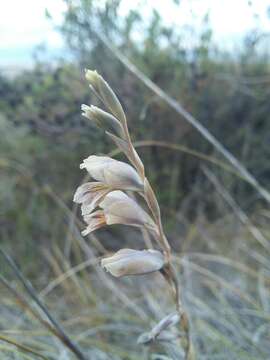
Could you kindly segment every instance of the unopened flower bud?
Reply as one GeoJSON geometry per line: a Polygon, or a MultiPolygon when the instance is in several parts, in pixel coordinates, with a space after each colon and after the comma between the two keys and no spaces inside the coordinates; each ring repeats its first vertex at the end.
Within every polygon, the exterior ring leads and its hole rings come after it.
{"type": "Polygon", "coordinates": [[[141,334],[138,339],[137,342],[141,344],[145,344],[155,340],[164,341],[170,341],[175,339],[175,335],[172,333],[167,331],[168,328],[175,325],[179,322],[180,317],[178,313],[174,312],[175,313],[170,314],[165,317],[157,324],[152,328],[152,330],[146,333],[141,334]]]}
{"type": "Polygon", "coordinates": [[[85,69],[85,77],[94,88],[97,88],[98,87],[98,83],[99,79],[100,76],[96,70],[93,70],[85,69]]]}
{"type": "Polygon", "coordinates": [[[163,318],[153,329],[152,327],[151,333],[154,339],[155,338],[158,336],[158,335],[169,327],[176,325],[179,321],[180,318],[178,313],[177,312],[173,312],[175,313],[172,313],[163,318]]]}
{"type": "Polygon", "coordinates": [[[151,333],[152,332],[146,332],[142,334],[138,337],[137,342],[139,344],[148,344],[156,340],[156,341],[163,342],[172,342],[178,339],[179,334],[170,332],[171,331],[164,331],[160,334],[155,338],[154,339],[151,333]]]}
{"type": "Polygon", "coordinates": [[[126,121],[125,119],[125,115],[122,107],[117,97],[111,88],[105,80],[98,74],[96,70],[94,71],[90,70],[86,70],[85,72],[85,76],[87,80],[88,80],[90,84],[97,93],[100,96],[104,103],[116,118],[122,123],[126,121]]]}
{"type": "Polygon", "coordinates": [[[82,112],[82,115],[87,118],[94,122],[97,126],[101,128],[105,131],[108,131],[121,137],[124,137],[123,127],[122,126],[119,120],[118,120],[112,115],[93,105],[89,106],[84,104],[82,104],[81,108],[82,112]]]}

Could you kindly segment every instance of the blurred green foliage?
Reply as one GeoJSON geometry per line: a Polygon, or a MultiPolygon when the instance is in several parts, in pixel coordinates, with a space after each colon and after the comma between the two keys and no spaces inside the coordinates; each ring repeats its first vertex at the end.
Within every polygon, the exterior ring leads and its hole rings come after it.
{"type": "MultiPolygon", "coordinates": [[[[194,34],[192,28],[188,30],[195,45],[187,50],[181,29],[164,25],[161,15],[154,10],[146,22],[139,10],[132,10],[124,17],[119,16],[120,0],[102,2],[91,0],[66,0],[68,7],[61,30],[74,60],[52,65],[38,61],[34,69],[22,73],[12,78],[0,76],[1,144],[1,196],[4,200],[1,206],[1,225],[0,236],[11,244],[19,241],[23,244],[34,240],[36,244],[48,243],[62,237],[66,219],[60,214],[55,198],[48,195],[47,186],[71,208],[74,190],[83,177],[78,167],[81,160],[93,153],[107,153],[113,148],[102,132],[94,127],[80,116],[80,103],[98,103],[97,99],[91,94],[83,75],[84,67],[97,69],[111,85],[118,95],[126,111],[133,140],[157,140],[183,145],[219,160],[223,160],[203,138],[172,110],[134,78],[104,46],[96,36],[96,32],[101,32],[136,64],[147,76],[178,101],[215,135],[266,187],[269,183],[270,175],[269,162],[270,144],[269,55],[261,48],[262,38],[259,33],[248,36],[237,53],[229,53],[216,48],[212,40],[212,33],[206,15],[199,34],[194,34]]],[[[170,209],[169,214],[180,212],[189,219],[202,213],[209,218],[217,217],[222,210],[217,204],[217,196],[201,170],[202,160],[187,154],[153,146],[138,149],[146,165],[147,172],[157,190],[163,210],[170,209]]],[[[250,211],[259,205],[258,196],[244,181],[216,166],[210,164],[226,188],[245,209],[250,211]]],[[[166,220],[169,227],[173,221],[169,215],[166,220]]]]}

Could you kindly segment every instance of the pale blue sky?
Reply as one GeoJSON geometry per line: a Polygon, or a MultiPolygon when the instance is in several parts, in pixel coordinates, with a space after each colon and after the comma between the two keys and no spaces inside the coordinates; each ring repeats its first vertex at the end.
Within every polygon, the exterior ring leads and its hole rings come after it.
{"type": "MultiPolygon", "coordinates": [[[[52,25],[44,16],[46,7],[53,17],[55,23],[61,23],[62,13],[66,6],[62,0],[9,0],[5,1],[1,1],[0,10],[0,67],[26,66],[31,63],[32,52],[35,46],[41,43],[46,44],[52,54],[59,52],[63,45],[61,37],[54,29],[52,25]]],[[[147,15],[151,6],[157,8],[168,23],[173,23],[178,26],[191,25],[199,27],[203,15],[210,9],[210,22],[214,31],[215,39],[218,43],[230,46],[234,45],[245,32],[255,27],[259,24],[265,31],[270,31],[270,21],[266,15],[267,6],[270,6],[270,0],[251,0],[252,6],[248,6],[248,0],[180,0],[180,6],[174,6],[171,0],[148,0],[148,6],[143,8],[143,12],[147,15]],[[257,18],[253,15],[257,14],[257,18]]],[[[133,7],[137,8],[138,4],[141,0],[123,0],[122,13],[126,13],[129,8],[133,7]]]]}

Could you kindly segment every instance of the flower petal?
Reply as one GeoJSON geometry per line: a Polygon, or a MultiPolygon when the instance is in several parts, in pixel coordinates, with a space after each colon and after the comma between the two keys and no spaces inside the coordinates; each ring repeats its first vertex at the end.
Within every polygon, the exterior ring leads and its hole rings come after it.
{"type": "Polygon", "coordinates": [[[143,189],[143,183],[141,179],[135,169],[131,166],[123,162],[104,156],[97,156],[93,155],[86,158],[80,166],[81,169],[84,168],[88,171],[92,178],[105,184],[116,189],[131,190],[139,191],[143,189]]]}
{"type": "Polygon", "coordinates": [[[74,195],[73,201],[77,203],[82,203],[85,201],[86,201],[88,193],[89,194],[93,194],[96,192],[105,188],[104,184],[100,182],[89,182],[83,184],[78,187],[74,195]]]}
{"type": "Polygon", "coordinates": [[[123,224],[137,226],[144,226],[150,229],[155,230],[156,226],[151,217],[138,205],[136,201],[131,198],[121,191],[114,191],[105,196],[104,200],[100,203],[100,207],[104,210],[105,217],[108,225],[117,224],[123,224]]]}
{"type": "Polygon", "coordinates": [[[83,216],[91,213],[100,203],[103,199],[111,190],[112,189],[106,188],[103,189],[98,191],[94,193],[89,194],[89,198],[85,199],[85,200],[82,204],[81,208],[81,212],[83,216]]]}
{"type": "Polygon", "coordinates": [[[102,227],[107,224],[106,223],[105,218],[103,213],[101,210],[97,210],[96,212],[84,216],[84,220],[88,225],[85,230],[82,231],[82,235],[84,236],[102,227]]]}
{"type": "Polygon", "coordinates": [[[77,203],[81,203],[82,205],[81,207],[82,215],[85,215],[90,213],[97,207],[104,197],[107,194],[112,190],[101,182],[87,182],[89,183],[82,184],[75,192],[73,201],[77,203]]]}

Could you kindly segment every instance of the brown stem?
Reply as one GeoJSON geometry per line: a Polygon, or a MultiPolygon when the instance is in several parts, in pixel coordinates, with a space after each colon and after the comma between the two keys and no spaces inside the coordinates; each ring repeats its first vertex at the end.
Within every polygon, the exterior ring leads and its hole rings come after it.
{"type": "Polygon", "coordinates": [[[181,328],[184,332],[185,336],[184,342],[182,345],[184,349],[185,353],[185,360],[192,360],[196,357],[194,357],[193,348],[190,336],[190,329],[188,317],[186,313],[183,309],[180,293],[180,288],[175,271],[172,265],[170,264],[169,263],[170,269],[169,268],[169,273],[171,276],[171,280],[173,284],[175,291],[175,296],[176,308],[180,318],[180,330],[181,328]]]}
{"type": "Polygon", "coordinates": [[[170,261],[161,271],[161,272],[164,277],[169,284],[172,291],[176,307],[176,311],[178,312],[180,321],[180,330],[184,332],[184,338],[181,344],[184,350],[185,354],[185,360],[194,360],[195,356],[193,352],[193,348],[190,336],[190,330],[188,317],[186,313],[183,309],[180,293],[180,289],[176,274],[170,261]]]}
{"type": "Polygon", "coordinates": [[[131,159],[133,159],[133,163],[142,179],[143,181],[145,177],[144,167],[139,165],[142,165],[142,163],[140,160],[141,164],[138,164],[138,162],[136,158],[137,153],[132,143],[129,132],[126,119],[124,120],[126,121],[122,122],[122,123],[127,142],[129,147],[131,159]]]}
{"type": "MultiPolygon", "coordinates": [[[[188,318],[186,314],[183,310],[180,294],[180,289],[176,274],[174,269],[172,265],[171,254],[171,248],[163,230],[159,205],[155,194],[151,186],[147,180],[148,186],[148,192],[145,191],[141,194],[144,198],[152,214],[157,226],[158,230],[159,243],[160,243],[164,250],[166,266],[162,270],[161,272],[169,284],[172,291],[177,311],[179,315],[180,321],[180,329],[184,331],[185,335],[184,340],[184,344],[182,344],[185,354],[185,360],[193,360],[191,338],[190,340],[189,322],[188,318]]],[[[134,156],[134,152],[136,151],[133,146],[130,136],[126,120],[122,123],[126,137],[127,142],[130,150],[130,154],[134,160],[134,164],[136,167],[143,182],[145,183],[146,177],[145,179],[144,167],[136,166],[137,160],[134,156]]]]}

